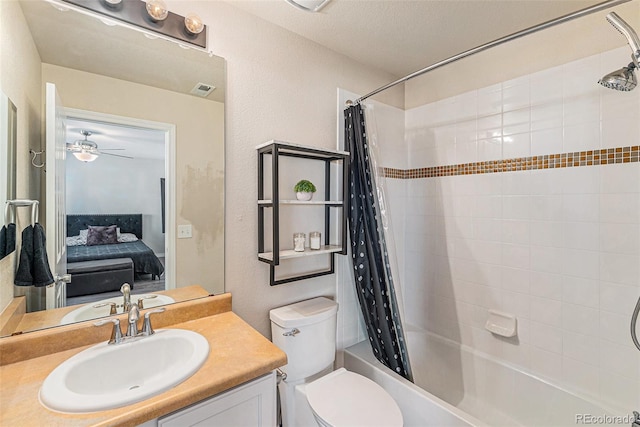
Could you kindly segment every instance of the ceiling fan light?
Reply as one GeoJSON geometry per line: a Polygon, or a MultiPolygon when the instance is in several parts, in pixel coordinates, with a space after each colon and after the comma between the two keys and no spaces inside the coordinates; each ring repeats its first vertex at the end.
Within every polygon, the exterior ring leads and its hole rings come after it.
{"type": "Polygon", "coordinates": [[[98,155],[83,150],[83,151],[78,152],[74,152],[73,155],[79,160],[85,162],[92,162],[98,158],[98,155]]]}
{"type": "Polygon", "coordinates": [[[149,16],[152,20],[156,22],[165,20],[167,17],[169,12],[167,6],[163,0],[148,0],[146,3],[146,9],[149,16]]]}

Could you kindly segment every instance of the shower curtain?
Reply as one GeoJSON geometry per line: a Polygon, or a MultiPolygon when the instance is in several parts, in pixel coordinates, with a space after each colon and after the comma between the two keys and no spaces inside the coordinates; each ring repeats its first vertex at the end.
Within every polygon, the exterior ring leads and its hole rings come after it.
{"type": "Polygon", "coordinates": [[[374,356],[383,364],[407,379],[412,380],[406,344],[401,323],[384,233],[382,228],[380,207],[377,198],[375,167],[368,144],[363,107],[359,104],[345,109],[345,143],[350,155],[350,166],[349,177],[350,183],[349,226],[356,292],[374,356]]]}

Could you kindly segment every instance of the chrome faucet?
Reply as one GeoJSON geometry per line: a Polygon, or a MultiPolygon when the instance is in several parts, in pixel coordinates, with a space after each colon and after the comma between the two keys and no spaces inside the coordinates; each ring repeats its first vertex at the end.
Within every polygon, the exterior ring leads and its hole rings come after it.
{"type": "Polygon", "coordinates": [[[138,305],[134,303],[134,304],[130,305],[130,309],[128,312],[128,326],[126,336],[129,337],[134,337],[138,336],[139,332],[137,325],[139,318],[139,312],[138,305]]]}
{"type": "Polygon", "coordinates": [[[130,285],[128,283],[124,283],[121,287],[120,290],[122,293],[124,298],[123,311],[124,313],[128,313],[130,311],[131,307],[131,298],[130,300],[131,292],[130,294],[131,289],[130,285]]]}
{"type": "Polygon", "coordinates": [[[144,337],[153,335],[155,333],[152,327],[150,318],[151,314],[164,312],[167,308],[163,307],[147,311],[144,315],[144,321],[142,330],[138,330],[138,322],[140,318],[140,312],[137,304],[133,303],[130,307],[127,320],[128,322],[127,330],[125,335],[122,334],[119,318],[111,318],[102,320],[94,323],[94,326],[101,326],[109,323],[113,324],[112,334],[108,344],[118,344],[124,342],[140,339],[144,337]]]}

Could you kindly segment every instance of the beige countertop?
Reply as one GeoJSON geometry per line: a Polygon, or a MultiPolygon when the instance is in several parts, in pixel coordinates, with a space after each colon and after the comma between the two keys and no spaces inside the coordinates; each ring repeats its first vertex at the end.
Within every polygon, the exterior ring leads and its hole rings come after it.
{"type": "MultiPolygon", "coordinates": [[[[12,363],[5,363],[0,366],[0,426],[134,426],[155,418],[162,416],[256,378],[286,364],[286,354],[231,311],[215,312],[221,308],[204,310],[206,316],[161,327],[186,329],[198,332],[208,339],[210,346],[210,353],[203,366],[193,376],[170,390],[138,403],[111,410],[82,414],[68,414],[58,413],[47,409],[39,403],[38,395],[42,382],[54,368],[67,359],[92,345],[86,345],[56,352],[41,352],[36,357],[23,359],[16,356],[12,358],[12,363]]],[[[23,348],[16,350],[10,346],[0,346],[0,351],[23,352],[23,348]]],[[[192,302],[184,304],[197,304],[198,311],[202,312],[202,302],[196,303],[192,302]]],[[[230,308],[230,295],[227,301],[221,302],[230,308]]],[[[181,315],[176,314],[173,318],[180,320],[181,315]]],[[[176,303],[172,311],[179,309],[176,303]]],[[[65,337],[58,334],[57,339],[65,337]]],[[[25,340],[24,345],[30,344],[25,340]]]]}

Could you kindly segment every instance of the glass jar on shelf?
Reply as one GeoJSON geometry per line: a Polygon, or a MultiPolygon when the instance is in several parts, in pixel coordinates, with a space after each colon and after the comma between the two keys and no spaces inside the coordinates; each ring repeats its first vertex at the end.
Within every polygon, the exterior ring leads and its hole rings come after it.
{"type": "Polygon", "coordinates": [[[293,236],[293,247],[295,252],[304,252],[305,248],[305,245],[306,237],[305,233],[294,233],[293,236]]]}

